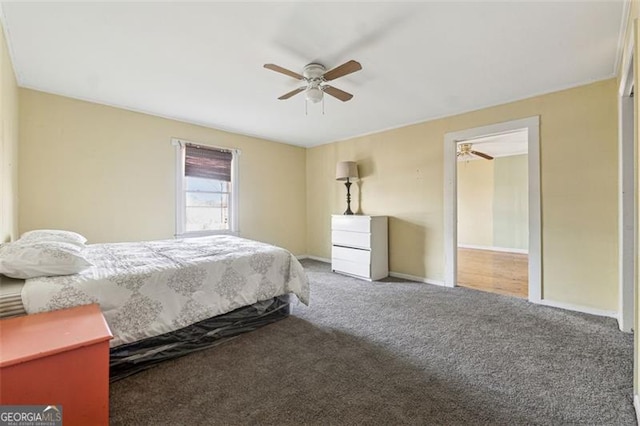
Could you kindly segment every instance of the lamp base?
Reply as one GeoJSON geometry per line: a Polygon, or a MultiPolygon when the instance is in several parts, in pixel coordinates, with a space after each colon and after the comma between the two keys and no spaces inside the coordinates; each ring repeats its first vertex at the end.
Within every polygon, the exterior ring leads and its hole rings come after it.
{"type": "Polygon", "coordinates": [[[347,215],[351,215],[355,214],[351,211],[350,204],[351,198],[350,191],[351,181],[350,183],[349,178],[347,178],[347,180],[345,183],[345,185],[347,189],[347,208],[345,212],[342,214],[347,215]]]}

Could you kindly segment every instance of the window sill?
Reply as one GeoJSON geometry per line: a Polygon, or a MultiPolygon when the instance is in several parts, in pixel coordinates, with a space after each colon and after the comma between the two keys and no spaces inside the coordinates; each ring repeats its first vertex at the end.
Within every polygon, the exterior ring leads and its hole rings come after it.
{"type": "Polygon", "coordinates": [[[239,236],[239,231],[225,230],[220,230],[218,231],[197,231],[187,232],[179,234],[175,234],[175,238],[179,239],[200,237],[220,235],[230,235],[239,236]]]}

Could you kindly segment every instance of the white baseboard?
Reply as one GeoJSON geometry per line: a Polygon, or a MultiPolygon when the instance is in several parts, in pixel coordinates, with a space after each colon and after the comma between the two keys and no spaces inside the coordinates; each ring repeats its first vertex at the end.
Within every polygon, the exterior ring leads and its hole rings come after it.
{"type": "Polygon", "coordinates": [[[618,318],[618,313],[614,311],[609,311],[600,309],[577,305],[567,303],[563,302],[559,302],[547,299],[542,299],[542,300],[533,302],[541,305],[574,311],[599,316],[608,317],[616,319],[618,318]]]}
{"type": "Polygon", "coordinates": [[[319,256],[307,255],[300,255],[295,257],[299,260],[308,259],[309,259],[322,262],[325,263],[331,263],[331,260],[327,258],[317,257],[319,256]]]}
{"type": "Polygon", "coordinates": [[[620,331],[627,333],[632,333],[634,332],[633,328],[633,324],[623,324],[622,315],[621,313],[617,313],[616,317],[620,331]]]}
{"type": "Polygon", "coordinates": [[[445,286],[443,281],[434,280],[407,274],[395,272],[389,272],[389,276],[418,282],[441,286],[445,286]]]}
{"type": "Polygon", "coordinates": [[[528,249],[507,248],[501,247],[483,246],[463,244],[458,244],[458,248],[462,248],[491,251],[502,252],[514,253],[523,254],[528,254],[528,249]]]}
{"type": "MultiPolygon", "coordinates": [[[[445,286],[443,281],[434,280],[416,276],[402,273],[394,272],[389,272],[389,276],[418,282],[441,286],[445,286]]],[[[331,259],[310,255],[300,255],[295,257],[299,260],[308,259],[319,261],[326,263],[331,263],[331,259]]]]}
{"type": "Polygon", "coordinates": [[[640,398],[638,394],[634,394],[633,400],[633,404],[635,409],[636,417],[638,424],[640,424],[640,398]]]}
{"type": "MultiPolygon", "coordinates": [[[[589,314],[593,315],[613,318],[619,321],[619,316],[617,312],[604,310],[578,305],[563,302],[559,302],[547,299],[541,299],[543,300],[531,301],[533,303],[551,307],[589,314]]],[[[434,285],[446,287],[444,281],[435,280],[417,276],[391,271],[388,276],[434,285]]],[[[309,259],[327,263],[331,263],[330,259],[320,257],[311,255],[300,255],[295,257],[300,260],[305,259],[309,259]]],[[[640,413],[640,401],[635,401],[639,404],[636,409],[640,413]]],[[[638,397],[636,394],[636,400],[638,397]]]]}

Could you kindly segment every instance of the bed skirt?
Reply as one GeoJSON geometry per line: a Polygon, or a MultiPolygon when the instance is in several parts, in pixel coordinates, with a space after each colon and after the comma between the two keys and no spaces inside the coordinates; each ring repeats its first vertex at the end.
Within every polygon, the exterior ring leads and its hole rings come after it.
{"type": "Polygon", "coordinates": [[[282,295],[266,301],[262,301],[252,305],[240,308],[228,313],[207,319],[175,331],[158,336],[115,347],[110,350],[110,381],[113,382],[149,368],[163,361],[183,356],[193,352],[213,347],[240,334],[254,330],[285,318],[289,315],[289,295],[282,295]]]}

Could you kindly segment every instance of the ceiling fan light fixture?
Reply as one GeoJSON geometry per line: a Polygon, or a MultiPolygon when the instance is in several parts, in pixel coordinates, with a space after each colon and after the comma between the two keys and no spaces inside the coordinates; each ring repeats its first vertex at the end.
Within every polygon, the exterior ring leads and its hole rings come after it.
{"type": "Polygon", "coordinates": [[[477,151],[472,149],[472,143],[460,143],[457,147],[456,156],[459,161],[464,160],[468,161],[477,157],[483,158],[487,160],[492,160],[495,158],[483,152],[477,151]]]}
{"type": "Polygon", "coordinates": [[[305,66],[302,75],[271,63],[264,64],[264,68],[283,74],[298,80],[303,81],[306,86],[302,86],[283,95],[278,98],[280,100],[285,100],[290,98],[295,95],[304,91],[306,100],[315,103],[322,101],[325,92],[330,96],[344,102],[351,100],[354,95],[324,83],[340,78],[358,71],[362,69],[361,64],[354,60],[350,60],[339,66],[328,71],[322,64],[315,63],[311,63],[305,66]]]}
{"type": "Polygon", "coordinates": [[[305,91],[306,100],[311,102],[313,103],[317,103],[321,101],[323,97],[323,91],[318,87],[310,87],[305,91]]]}

